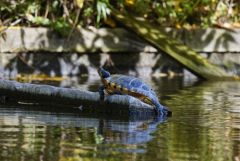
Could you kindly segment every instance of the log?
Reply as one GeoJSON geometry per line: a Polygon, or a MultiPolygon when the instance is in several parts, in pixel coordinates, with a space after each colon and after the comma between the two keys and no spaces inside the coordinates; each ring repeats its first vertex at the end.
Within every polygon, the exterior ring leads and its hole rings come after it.
{"type": "Polygon", "coordinates": [[[104,112],[114,114],[132,115],[136,115],[145,117],[151,115],[155,115],[154,108],[151,106],[133,97],[126,95],[112,95],[105,97],[104,103],[100,101],[99,93],[97,92],[84,91],[76,89],[64,88],[60,87],[56,87],[48,85],[43,85],[26,83],[22,83],[14,81],[0,79],[0,86],[1,96],[7,99],[16,100],[19,102],[30,103],[28,102],[43,104],[64,105],[68,106],[70,105],[79,108],[81,112],[104,112]]]}
{"type": "Polygon", "coordinates": [[[195,51],[183,44],[172,38],[162,31],[158,27],[151,24],[145,20],[138,20],[126,13],[122,13],[113,8],[111,8],[114,18],[133,32],[151,44],[157,49],[164,52],[167,55],[185,67],[197,76],[203,79],[208,80],[240,80],[238,76],[228,73],[224,70],[218,66],[211,63],[205,58],[196,53],[195,51]]]}

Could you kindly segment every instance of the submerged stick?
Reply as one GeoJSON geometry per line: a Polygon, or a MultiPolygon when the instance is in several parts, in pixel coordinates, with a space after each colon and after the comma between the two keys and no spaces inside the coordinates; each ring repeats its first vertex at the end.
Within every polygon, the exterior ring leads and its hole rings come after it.
{"type": "Polygon", "coordinates": [[[84,111],[90,111],[94,109],[100,111],[106,110],[112,112],[123,112],[127,114],[137,113],[142,114],[153,114],[155,109],[151,106],[133,97],[126,95],[115,95],[107,96],[103,103],[100,100],[99,93],[97,92],[84,91],[76,89],[64,88],[60,87],[56,87],[48,85],[41,85],[26,83],[21,83],[14,81],[4,80],[0,80],[0,91],[1,95],[9,97],[10,99],[14,99],[18,101],[34,102],[51,104],[66,105],[73,105],[79,107],[84,111]]]}

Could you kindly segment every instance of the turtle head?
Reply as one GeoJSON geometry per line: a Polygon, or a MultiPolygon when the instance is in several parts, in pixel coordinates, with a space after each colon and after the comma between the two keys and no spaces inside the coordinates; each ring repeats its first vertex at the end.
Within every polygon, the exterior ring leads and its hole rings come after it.
{"type": "Polygon", "coordinates": [[[103,67],[99,67],[98,72],[98,73],[101,78],[106,78],[110,77],[110,73],[102,68],[103,67]]]}
{"type": "Polygon", "coordinates": [[[172,112],[165,106],[161,105],[158,101],[157,104],[155,101],[156,105],[155,103],[156,109],[156,111],[159,116],[172,116],[172,112]]]}

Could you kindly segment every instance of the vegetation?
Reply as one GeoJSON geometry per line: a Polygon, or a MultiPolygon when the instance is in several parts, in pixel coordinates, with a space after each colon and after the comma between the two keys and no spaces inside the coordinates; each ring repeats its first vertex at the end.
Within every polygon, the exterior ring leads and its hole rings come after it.
{"type": "Polygon", "coordinates": [[[135,13],[146,18],[155,22],[162,26],[183,27],[193,27],[197,26],[206,27],[211,26],[215,24],[220,24],[222,25],[226,23],[231,23],[231,24],[235,23],[239,21],[239,6],[240,2],[236,0],[221,0],[193,0],[189,1],[173,0],[162,0],[158,1],[144,0],[135,0],[136,4],[131,6],[134,12],[135,13]],[[148,6],[146,10],[146,6],[148,6]]]}
{"type": "Polygon", "coordinates": [[[122,11],[124,10],[133,15],[139,17],[143,17],[154,23],[155,23],[161,26],[180,27],[193,27],[197,26],[206,27],[214,25],[233,25],[234,27],[239,26],[240,14],[240,1],[236,0],[194,0],[186,2],[187,1],[173,0],[119,0],[115,1],[105,0],[44,0],[46,1],[38,0],[2,0],[0,3],[0,25],[3,26],[17,25],[28,26],[47,26],[62,32],[67,32],[76,27],[85,27],[89,25],[99,27],[106,25],[115,26],[115,23],[109,18],[110,10],[108,6],[112,6],[122,11]]]}

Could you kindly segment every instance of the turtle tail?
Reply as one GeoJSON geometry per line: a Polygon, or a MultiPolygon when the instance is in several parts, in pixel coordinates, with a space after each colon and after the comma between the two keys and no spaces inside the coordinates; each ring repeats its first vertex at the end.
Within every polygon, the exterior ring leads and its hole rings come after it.
{"type": "Polygon", "coordinates": [[[101,67],[99,67],[98,72],[98,74],[101,76],[99,77],[106,78],[110,77],[110,73],[101,67]]]}

